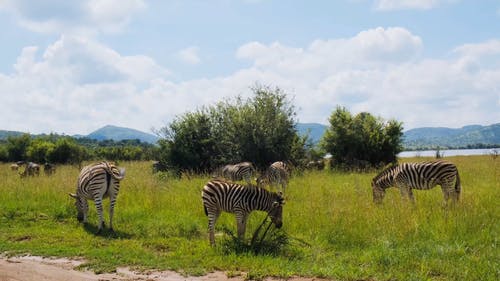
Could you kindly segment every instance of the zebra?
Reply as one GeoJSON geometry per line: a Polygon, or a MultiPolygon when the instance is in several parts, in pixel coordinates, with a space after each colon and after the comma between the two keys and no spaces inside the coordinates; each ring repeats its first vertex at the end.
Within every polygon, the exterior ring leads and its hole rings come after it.
{"type": "Polygon", "coordinates": [[[282,161],[278,161],[271,164],[268,168],[257,180],[257,185],[261,187],[267,184],[275,187],[277,186],[281,186],[283,194],[284,193],[288,183],[289,179],[289,169],[290,171],[289,165],[282,161]]]}
{"type": "Polygon", "coordinates": [[[39,176],[40,170],[40,165],[32,162],[27,162],[26,165],[25,170],[20,174],[21,178],[28,176],[39,176]]]}
{"type": "Polygon", "coordinates": [[[250,213],[255,210],[267,212],[272,222],[278,228],[282,228],[282,207],[285,202],[282,194],[269,191],[259,187],[251,188],[235,183],[227,182],[220,180],[211,180],[203,187],[202,194],[202,200],[205,213],[208,218],[209,239],[211,246],[215,246],[214,228],[216,222],[222,211],[235,214],[237,225],[237,234],[239,239],[244,239],[247,219],[250,213]]]}
{"type": "Polygon", "coordinates": [[[250,186],[252,177],[256,174],[254,166],[251,162],[242,162],[235,164],[230,164],[226,165],[216,172],[216,176],[221,176],[227,180],[236,181],[245,180],[250,186]]]}
{"type": "Polygon", "coordinates": [[[11,171],[18,171],[19,167],[19,165],[15,163],[11,164],[10,167],[11,171]]]}
{"type": "Polygon", "coordinates": [[[125,168],[119,168],[113,164],[105,161],[101,162],[83,167],[78,178],[76,194],[68,194],[75,199],[75,204],[78,213],[77,216],[78,221],[86,223],[87,221],[88,204],[87,200],[93,200],[95,203],[99,218],[98,235],[104,227],[102,204],[104,198],[109,197],[110,201],[109,218],[110,230],[113,231],[113,225],[112,223],[115,203],[119,190],[120,181],[125,177],[125,168]]]}
{"type": "Polygon", "coordinates": [[[440,184],[446,203],[451,198],[454,202],[458,201],[460,195],[461,189],[460,179],[457,167],[452,163],[441,160],[417,163],[405,163],[389,167],[373,178],[372,183],[373,199],[375,203],[381,203],[384,197],[386,189],[392,186],[399,188],[402,197],[407,196],[413,202],[415,201],[413,196],[412,189],[428,190],[440,184]]]}
{"type": "Polygon", "coordinates": [[[46,162],[44,165],[44,171],[45,175],[49,176],[55,173],[56,170],[56,166],[53,164],[46,162]]]}

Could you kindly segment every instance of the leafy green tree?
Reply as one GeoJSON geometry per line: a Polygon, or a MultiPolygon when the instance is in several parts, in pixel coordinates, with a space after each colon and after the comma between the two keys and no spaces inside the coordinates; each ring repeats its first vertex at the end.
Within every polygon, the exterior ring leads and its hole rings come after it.
{"type": "Polygon", "coordinates": [[[221,102],[214,106],[203,108],[195,112],[187,113],[177,118],[167,127],[163,128],[161,132],[164,137],[159,143],[161,152],[159,161],[164,165],[182,170],[205,171],[212,170],[223,164],[245,161],[251,161],[259,168],[267,167],[271,162],[279,160],[288,160],[293,161],[305,156],[304,148],[305,138],[298,137],[295,127],[296,123],[294,108],[283,91],[266,87],[255,87],[253,90],[254,96],[246,100],[238,98],[231,102],[229,101],[221,102]]]}
{"type": "Polygon", "coordinates": [[[0,147],[0,160],[1,162],[5,162],[9,160],[9,156],[7,148],[7,146],[3,144],[1,144],[0,147]]]}
{"type": "Polygon", "coordinates": [[[27,150],[27,158],[32,161],[38,163],[44,163],[48,161],[48,156],[51,154],[55,147],[55,144],[51,142],[43,140],[44,139],[34,139],[31,143],[27,150]]]}
{"type": "Polygon", "coordinates": [[[402,151],[402,123],[392,120],[386,122],[380,118],[375,117],[369,113],[363,112],[353,116],[345,107],[337,107],[329,119],[330,126],[325,133],[321,142],[322,148],[333,155],[334,165],[348,167],[364,167],[382,165],[396,161],[396,155],[402,151]]]}
{"type": "Polygon", "coordinates": [[[17,161],[26,160],[26,154],[27,150],[31,143],[31,138],[29,134],[22,134],[24,135],[16,136],[11,136],[7,138],[7,148],[9,161],[17,161]]]}
{"type": "Polygon", "coordinates": [[[88,154],[87,150],[83,147],[77,144],[75,140],[69,137],[59,138],[56,142],[54,148],[48,156],[50,162],[55,163],[60,163],[64,164],[68,163],[75,164],[80,164],[84,160],[88,158],[88,154]]]}

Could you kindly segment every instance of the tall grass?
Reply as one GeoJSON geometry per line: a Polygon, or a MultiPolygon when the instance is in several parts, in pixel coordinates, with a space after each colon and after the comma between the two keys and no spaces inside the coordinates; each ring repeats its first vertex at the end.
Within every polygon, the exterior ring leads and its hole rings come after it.
{"type": "MultiPolygon", "coordinates": [[[[455,206],[444,206],[442,193],[439,187],[429,191],[415,191],[416,204],[412,205],[400,199],[399,190],[389,190],[382,206],[372,204],[370,182],[375,173],[352,173],[323,171],[307,172],[292,179],[287,190],[283,231],[273,235],[283,243],[277,251],[265,251],[258,254],[232,242],[232,236],[224,233],[236,230],[234,215],[223,214],[217,222],[216,248],[210,248],[207,236],[207,221],[201,203],[201,190],[209,176],[199,176],[178,179],[151,174],[150,162],[126,162],[120,164],[128,170],[115,206],[115,233],[105,232],[100,236],[95,235],[97,220],[95,208],[91,205],[88,227],[78,223],[73,201],[67,194],[75,191],[78,168],[70,166],[59,167],[54,176],[21,179],[4,164],[0,167],[0,252],[12,255],[29,253],[34,255],[80,257],[88,262],[82,265],[98,272],[114,270],[118,266],[128,265],[138,269],[170,269],[197,276],[214,270],[222,270],[232,273],[240,271],[247,272],[247,278],[258,279],[264,276],[290,277],[294,275],[323,277],[346,280],[500,280],[500,162],[488,156],[447,157],[458,166],[463,188],[460,202],[455,206]]],[[[255,212],[251,215],[247,229],[247,240],[265,217],[264,213],[255,212]]],[[[421,158],[404,161],[421,161],[425,159],[421,158]]]]}

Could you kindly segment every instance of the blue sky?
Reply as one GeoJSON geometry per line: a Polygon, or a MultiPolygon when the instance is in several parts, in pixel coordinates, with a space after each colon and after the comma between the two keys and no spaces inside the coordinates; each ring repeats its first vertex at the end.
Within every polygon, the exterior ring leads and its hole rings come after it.
{"type": "Polygon", "coordinates": [[[177,115],[239,95],[250,96],[250,87],[257,83],[282,88],[294,101],[300,122],[314,122],[326,124],[329,116],[338,104],[344,106],[354,113],[366,111],[386,119],[393,118],[403,122],[405,129],[427,126],[459,127],[470,124],[488,125],[500,121],[500,1],[442,0],[365,0],[309,1],[237,0],[191,1],[94,0],[80,1],[48,0],[44,1],[0,0],[0,43],[0,96],[3,101],[0,129],[45,133],[86,134],[107,124],[129,127],[145,131],[165,126],[177,115]]]}

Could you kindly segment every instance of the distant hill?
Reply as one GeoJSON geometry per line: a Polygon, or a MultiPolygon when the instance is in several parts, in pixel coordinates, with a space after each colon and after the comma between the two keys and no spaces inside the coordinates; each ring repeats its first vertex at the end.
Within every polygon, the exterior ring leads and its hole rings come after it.
{"type": "MultiPolygon", "coordinates": [[[[428,148],[433,149],[438,148],[456,148],[477,147],[478,144],[485,145],[500,145],[500,123],[487,126],[475,125],[469,125],[458,129],[442,127],[425,127],[412,129],[404,132],[403,139],[403,146],[405,150],[410,150],[428,148]]],[[[296,127],[300,135],[304,135],[308,134],[313,143],[318,143],[327,128],[326,125],[315,123],[298,123],[296,127]]]]}
{"type": "Polygon", "coordinates": [[[307,134],[311,140],[314,144],[318,143],[319,141],[322,137],[327,127],[327,126],[322,124],[316,123],[298,123],[296,127],[297,130],[299,134],[303,136],[307,134]]]}
{"type": "Polygon", "coordinates": [[[465,126],[457,129],[438,127],[429,127],[417,128],[409,130],[404,133],[404,139],[403,144],[406,149],[433,148],[456,148],[472,146],[476,146],[477,144],[488,145],[496,145],[500,144],[500,123],[487,126],[473,125],[465,126]]]}
{"type": "Polygon", "coordinates": [[[23,134],[23,132],[16,131],[0,130],[0,140],[2,140],[6,139],[10,136],[18,136],[23,134]]]}
{"type": "Polygon", "coordinates": [[[123,127],[119,127],[110,125],[107,125],[87,135],[86,137],[91,139],[102,140],[106,140],[111,139],[117,141],[129,139],[138,139],[143,142],[151,143],[155,143],[159,139],[157,136],[137,130],[123,127]]]}

